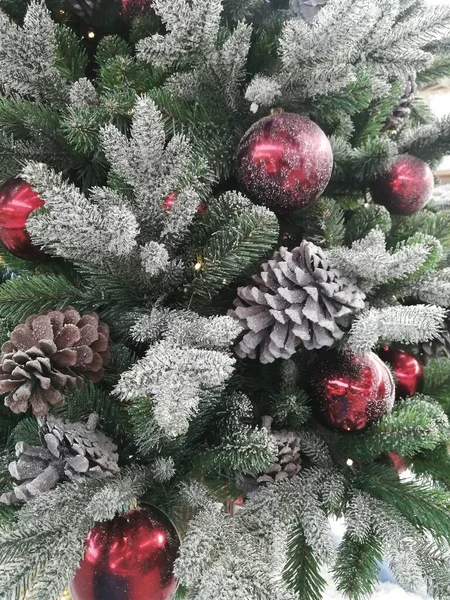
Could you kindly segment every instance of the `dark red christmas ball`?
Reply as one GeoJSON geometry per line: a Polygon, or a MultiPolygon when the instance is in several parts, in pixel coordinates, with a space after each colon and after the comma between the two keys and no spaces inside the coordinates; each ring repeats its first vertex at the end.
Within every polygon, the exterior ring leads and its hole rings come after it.
{"type": "Polygon", "coordinates": [[[173,567],[179,551],[180,540],[175,528],[168,518],[161,511],[154,507],[142,507],[117,516],[111,521],[97,524],[89,533],[86,542],[86,553],[70,585],[70,592],[74,600],[171,600],[176,592],[177,583],[173,575],[173,567]]]}
{"type": "Polygon", "coordinates": [[[424,370],[423,366],[416,356],[403,350],[385,346],[379,354],[383,361],[388,362],[396,377],[396,395],[397,399],[409,397],[421,392],[424,386],[424,370]]]}
{"type": "Polygon", "coordinates": [[[389,453],[388,457],[392,466],[396,468],[397,472],[400,474],[404,473],[408,468],[408,467],[407,463],[405,459],[399,455],[395,453],[389,453]]]}
{"type": "Polygon", "coordinates": [[[387,169],[376,177],[370,187],[371,195],[374,202],[386,207],[391,214],[410,215],[422,209],[431,199],[434,187],[434,178],[431,170],[427,163],[413,156],[407,155],[399,155],[387,169]]]}
{"type": "Polygon", "coordinates": [[[18,257],[23,259],[32,260],[41,259],[44,255],[37,247],[33,245],[26,229],[27,218],[33,210],[43,206],[44,202],[26,181],[17,178],[7,180],[0,185],[0,242],[9,252],[18,257]]]}
{"type": "Polygon", "coordinates": [[[311,372],[309,391],[318,418],[326,425],[341,432],[355,432],[362,431],[380,419],[392,410],[395,398],[395,387],[392,375],[389,369],[377,355],[371,352],[363,355],[355,355],[351,352],[341,353],[334,351],[322,352],[313,364],[311,372]]]}
{"type": "Polygon", "coordinates": [[[263,118],[253,125],[244,135],[237,150],[237,166],[238,176],[242,186],[252,200],[278,212],[294,210],[305,206],[315,200],[322,194],[329,182],[333,167],[333,155],[330,143],[324,132],[311,120],[303,116],[290,113],[282,113],[263,118]]]}

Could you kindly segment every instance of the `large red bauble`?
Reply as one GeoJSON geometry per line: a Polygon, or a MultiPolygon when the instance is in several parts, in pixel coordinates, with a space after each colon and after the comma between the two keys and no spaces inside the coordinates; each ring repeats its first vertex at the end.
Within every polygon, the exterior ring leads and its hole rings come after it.
{"type": "Polygon", "coordinates": [[[355,432],[362,431],[380,419],[392,410],[395,398],[395,387],[392,375],[389,369],[377,355],[371,352],[363,355],[355,355],[351,352],[341,353],[334,351],[328,351],[321,354],[313,364],[311,374],[309,390],[317,416],[325,424],[341,432],[355,432]]]}
{"type": "Polygon", "coordinates": [[[309,204],[322,194],[329,182],[333,167],[333,155],[330,143],[326,135],[314,122],[303,116],[290,113],[282,113],[263,118],[253,125],[242,138],[237,151],[237,167],[239,179],[244,189],[252,200],[278,212],[295,210],[309,204]]]}
{"type": "Polygon", "coordinates": [[[26,222],[29,215],[32,211],[44,205],[44,201],[36,194],[28,183],[21,179],[17,178],[7,180],[0,185],[0,243],[12,254],[20,258],[30,260],[38,259],[43,257],[42,253],[37,247],[33,245],[29,236],[26,230],[26,222]]]}
{"type": "Polygon", "coordinates": [[[402,350],[385,346],[379,354],[383,361],[387,362],[391,367],[396,377],[396,395],[397,399],[409,397],[421,392],[424,386],[424,368],[418,359],[412,354],[402,350]]]}
{"type": "Polygon", "coordinates": [[[370,187],[371,195],[374,202],[386,207],[391,214],[410,215],[422,209],[431,199],[434,187],[434,178],[431,170],[427,163],[415,157],[407,155],[399,155],[389,167],[375,178],[370,187]]]}
{"type": "Polygon", "coordinates": [[[89,533],[86,542],[86,553],[70,585],[70,592],[74,600],[171,600],[176,592],[177,583],[173,575],[173,566],[178,554],[180,543],[179,537],[172,523],[162,512],[154,507],[145,507],[127,512],[107,522],[97,524],[89,533]]]}

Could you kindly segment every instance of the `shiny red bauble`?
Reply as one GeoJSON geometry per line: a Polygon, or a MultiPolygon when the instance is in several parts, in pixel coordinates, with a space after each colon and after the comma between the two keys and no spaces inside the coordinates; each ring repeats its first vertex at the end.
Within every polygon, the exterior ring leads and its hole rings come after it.
{"type": "Polygon", "coordinates": [[[161,206],[162,209],[168,211],[173,207],[177,198],[178,194],[174,192],[172,192],[172,193],[168,195],[161,206]]]}
{"type": "Polygon", "coordinates": [[[70,592],[74,600],[171,600],[176,593],[177,583],[173,575],[173,567],[179,551],[180,539],[172,523],[162,512],[154,507],[142,507],[117,516],[113,520],[98,524],[89,532],[86,542],[86,553],[70,585],[70,592]]]}
{"type": "Polygon", "coordinates": [[[36,194],[28,183],[23,180],[18,178],[5,180],[0,186],[0,244],[4,246],[10,253],[22,259],[33,260],[42,258],[43,254],[37,247],[33,245],[29,236],[26,230],[26,223],[28,217],[32,211],[44,205],[44,201],[36,194]]]}
{"type": "Polygon", "coordinates": [[[379,353],[381,359],[389,364],[396,377],[396,398],[400,399],[412,396],[423,391],[424,383],[424,370],[423,366],[416,356],[403,350],[385,346],[379,353]]]}
{"type": "Polygon", "coordinates": [[[322,194],[329,182],[333,167],[333,155],[330,143],[326,135],[314,122],[303,116],[290,113],[281,113],[263,118],[253,125],[244,135],[237,150],[237,173],[242,186],[252,200],[277,212],[290,211],[306,206],[322,194]]]}
{"type": "Polygon", "coordinates": [[[366,429],[392,410],[395,398],[395,387],[392,375],[389,369],[377,355],[371,352],[363,355],[356,355],[350,352],[342,353],[335,351],[326,351],[321,354],[313,364],[310,377],[309,390],[316,414],[321,421],[326,425],[341,432],[358,432],[366,429]]]}
{"type": "Polygon", "coordinates": [[[371,195],[374,202],[386,207],[390,213],[400,215],[410,215],[422,209],[431,199],[434,187],[434,178],[431,170],[427,163],[415,157],[407,155],[400,155],[393,161],[389,167],[375,178],[370,187],[371,195]]]}

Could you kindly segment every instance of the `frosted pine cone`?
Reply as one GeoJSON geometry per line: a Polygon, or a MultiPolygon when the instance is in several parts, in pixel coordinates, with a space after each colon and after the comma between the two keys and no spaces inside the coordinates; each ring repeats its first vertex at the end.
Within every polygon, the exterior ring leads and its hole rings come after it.
{"type": "Polygon", "coordinates": [[[411,115],[411,107],[415,98],[418,89],[415,75],[410,75],[406,83],[405,91],[395,107],[391,116],[389,116],[383,128],[383,132],[390,132],[398,134],[404,129],[411,115]]]}
{"type": "Polygon", "coordinates": [[[75,479],[81,476],[96,477],[105,477],[119,473],[117,446],[103,433],[95,431],[98,421],[98,415],[93,413],[86,424],[69,422],[50,416],[40,421],[43,446],[33,446],[20,442],[16,446],[16,453],[18,460],[12,462],[9,466],[9,470],[13,478],[20,483],[12,492],[7,492],[0,497],[0,503],[11,504],[20,501],[27,501],[55,487],[57,483],[66,477],[70,479],[75,479]]]}
{"type": "Polygon", "coordinates": [[[55,310],[39,315],[33,315],[14,329],[10,340],[3,345],[0,357],[0,393],[8,393],[4,403],[15,413],[26,412],[30,404],[36,417],[47,415],[50,405],[59,406],[63,402],[61,392],[66,388],[70,390],[82,386],[82,374],[95,383],[100,381],[104,374],[103,368],[109,361],[109,327],[100,321],[97,313],[89,313],[82,316],[72,307],[67,307],[61,311],[55,310]]]}
{"type": "Polygon", "coordinates": [[[444,322],[444,329],[434,338],[430,341],[415,345],[411,347],[412,351],[424,364],[428,364],[432,360],[436,358],[443,357],[450,358],[450,310],[444,322]]]}
{"type": "Polygon", "coordinates": [[[65,0],[64,5],[67,10],[72,13],[83,19],[87,20],[91,19],[101,6],[103,0],[65,0]]]}
{"type": "Polygon", "coordinates": [[[264,473],[256,474],[246,474],[239,477],[238,482],[238,486],[245,492],[250,493],[254,491],[259,487],[266,484],[279,482],[286,479],[290,479],[298,474],[301,468],[301,458],[300,451],[301,441],[298,433],[284,430],[278,431],[271,431],[272,417],[267,416],[263,418],[263,426],[269,431],[278,449],[277,458],[264,473]]]}
{"type": "Polygon", "coordinates": [[[322,7],[326,5],[329,0],[290,0],[290,8],[292,13],[297,17],[303,18],[306,22],[310,23],[315,17],[322,7]]]}
{"type": "Polygon", "coordinates": [[[290,252],[284,247],[275,253],[272,259],[262,265],[262,274],[253,278],[254,285],[238,289],[238,298],[234,301],[235,309],[228,313],[240,321],[246,332],[235,348],[236,354],[241,358],[256,358],[259,350],[261,363],[269,363],[279,358],[288,359],[295,353],[297,348],[302,345],[309,350],[330,347],[345,334],[351,323],[351,318],[354,313],[364,307],[365,294],[358,288],[355,278],[347,277],[329,264],[322,249],[304,240],[301,245],[290,252]]]}

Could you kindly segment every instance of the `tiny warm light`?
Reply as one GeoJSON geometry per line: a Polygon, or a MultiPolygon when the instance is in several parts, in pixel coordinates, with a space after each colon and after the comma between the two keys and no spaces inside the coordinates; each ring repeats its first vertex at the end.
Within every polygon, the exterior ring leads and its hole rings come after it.
{"type": "Polygon", "coordinates": [[[95,32],[93,30],[89,30],[87,34],[88,38],[93,39],[95,38],[95,32]]]}
{"type": "Polygon", "coordinates": [[[60,9],[59,12],[60,15],[65,15],[65,11],[62,9],[60,9]]]}
{"type": "Polygon", "coordinates": [[[201,262],[197,262],[194,267],[194,268],[196,271],[200,271],[202,267],[202,263],[201,262]]]}
{"type": "Polygon", "coordinates": [[[353,460],[349,458],[348,460],[347,458],[346,464],[350,467],[354,465],[354,461],[353,460]]]}

